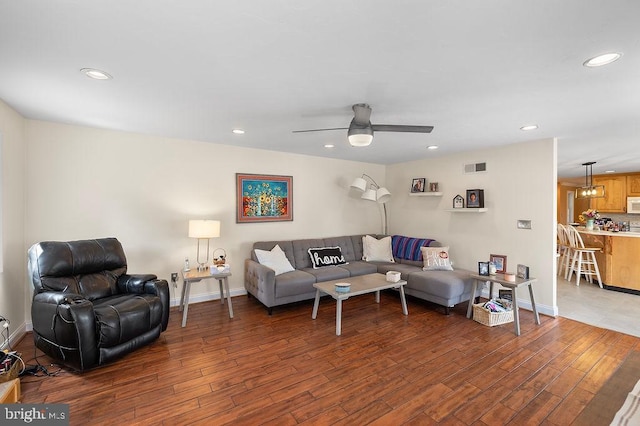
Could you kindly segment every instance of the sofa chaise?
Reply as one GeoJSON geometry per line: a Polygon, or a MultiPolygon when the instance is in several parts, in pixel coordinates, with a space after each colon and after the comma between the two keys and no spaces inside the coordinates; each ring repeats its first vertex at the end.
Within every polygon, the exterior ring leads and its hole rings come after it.
{"type": "MultiPolygon", "coordinates": [[[[317,282],[344,279],[354,276],[392,271],[400,272],[402,279],[407,281],[404,293],[443,306],[447,315],[450,307],[467,300],[471,297],[474,280],[469,277],[470,272],[462,269],[444,270],[423,270],[424,262],[421,255],[421,247],[443,247],[438,241],[395,235],[391,237],[393,259],[383,260],[363,260],[363,237],[372,238],[364,235],[353,235],[318,239],[308,239],[254,242],[250,258],[245,260],[244,283],[247,292],[267,307],[268,313],[272,314],[273,307],[304,300],[314,299],[316,291],[312,284],[317,282]],[[343,260],[336,265],[320,267],[314,264],[309,249],[334,249],[339,246],[343,260]],[[260,263],[258,255],[281,249],[289,264],[282,270],[279,265],[272,267],[267,266],[268,262],[260,263]]],[[[386,236],[375,235],[373,238],[380,239],[386,236]]]]}

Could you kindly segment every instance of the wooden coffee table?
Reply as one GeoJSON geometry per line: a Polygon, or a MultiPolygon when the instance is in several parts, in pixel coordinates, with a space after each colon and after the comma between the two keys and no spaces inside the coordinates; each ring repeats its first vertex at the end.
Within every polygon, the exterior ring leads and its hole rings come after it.
{"type": "Polygon", "coordinates": [[[312,318],[316,320],[321,293],[328,294],[336,300],[336,335],[341,335],[342,301],[347,299],[353,296],[376,292],[376,303],[380,303],[380,290],[395,288],[399,289],[401,300],[403,314],[408,316],[408,311],[404,291],[404,286],[407,282],[404,279],[397,282],[390,282],[386,281],[386,275],[378,273],[371,274],[317,283],[313,285],[317,290],[313,309],[312,318]],[[335,283],[350,283],[350,291],[345,293],[335,291],[335,289],[335,283]]]}

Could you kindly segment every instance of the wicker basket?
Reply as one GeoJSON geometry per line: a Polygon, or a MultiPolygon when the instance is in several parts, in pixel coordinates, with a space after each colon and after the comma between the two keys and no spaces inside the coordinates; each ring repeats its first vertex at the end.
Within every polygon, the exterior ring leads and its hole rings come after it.
{"type": "MultiPolygon", "coordinates": [[[[22,364],[18,359],[14,359],[14,361],[10,369],[6,372],[0,373],[0,383],[2,383],[18,378],[20,370],[21,370],[22,364]]],[[[20,356],[20,354],[16,355],[20,356]]]]}
{"type": "Polygon", "coordinates": [[[473,319],[478,322],[485,325],[489,326],[493,326],[500,325],[506,323],[513,322],[514,318],[513,314],[513,310],[509,310],[504,312],[492,312],[482,306],[484,304],[480,303],[473,305],[473,319]]]}

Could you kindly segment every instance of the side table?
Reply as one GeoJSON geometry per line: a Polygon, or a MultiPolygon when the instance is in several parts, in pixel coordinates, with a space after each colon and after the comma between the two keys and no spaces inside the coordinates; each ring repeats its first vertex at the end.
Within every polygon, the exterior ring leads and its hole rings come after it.
{"type": "Polygon", "coordinates": [[[186,326],[188,310],[189,298],[191,283],[200,281],[204,279],[214,278],[218,280],[220,291],[220,299],[222,304],[224,304],[225,294],[226,290],[226,298],[228,303],[229,317],[233,319],[233,311],[228,281],[228,277],[232,275],[230,272],[226,273],[218,273],[212,274],[208,269],[201,271],[196,270],[181,271],[183,281],[183,285],[179,310],[183,312],[182,327],[186,326]]]}
{"type": "Polygon", "coordinates": [[[508,281],[504,279],[504,274],[499,274],[486,276],[477,274],[470,274],[470,277],[476,280],[476,284],[474,287],[469,303],[467,313],[467,318],[471,318],[474,301],[477,295],[479,296],[478,290],[481,290],[483,283],[490,283],[489,298],[492,299],[493,289],[494,282],[510,289],[512,294],[512,299],[514,314],[515,335],[520,336],[519,313],[515,289],[522,286],[528,286],[529,293],[536,324],[540,325],[539,315],[536,308],[532,285],[538,279],[534,278],[523,279],[516,276],[516,281],[508,281]]]}
{"type": "Polygon", "coordinates": [[[6,382],[0,383],[0,404],[9,404],[16,403],[21,399],[20,379],[16,378],[6,382]]]}

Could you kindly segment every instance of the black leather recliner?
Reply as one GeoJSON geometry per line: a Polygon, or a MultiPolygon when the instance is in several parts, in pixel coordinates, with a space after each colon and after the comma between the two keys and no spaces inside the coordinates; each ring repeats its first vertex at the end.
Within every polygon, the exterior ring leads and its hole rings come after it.
{"type": "Polygon", "coordinates": [[[169,315],[169,288],[166,280],[158,279],[156,275],[128,275],[124,250],[116,238],[99,239],[64,242],[41,242],[34,245],[28,250],[28,271],[34,290],[31,312],[35,345],[45,353],[70,368],[82,371],[102,365],[154,341],[167,327],[169,315]]]}

